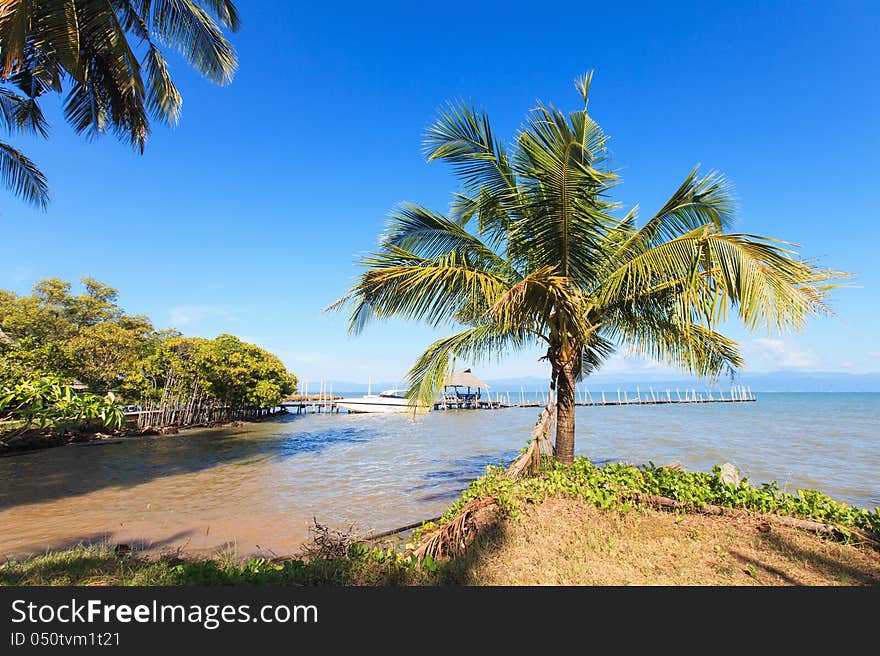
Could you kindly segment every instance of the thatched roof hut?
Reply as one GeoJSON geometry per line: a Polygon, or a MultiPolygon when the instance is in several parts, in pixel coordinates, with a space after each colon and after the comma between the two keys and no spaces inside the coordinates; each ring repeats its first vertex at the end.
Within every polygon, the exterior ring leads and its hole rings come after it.
{"type": "Polygon", "coordinates": [[[472,373],[471,368],[455,371],[450,375],[444,385],[444,387],[465,387],[474,389],[478,389],[482,388],[488,390],[489,386],[472,373]]]}

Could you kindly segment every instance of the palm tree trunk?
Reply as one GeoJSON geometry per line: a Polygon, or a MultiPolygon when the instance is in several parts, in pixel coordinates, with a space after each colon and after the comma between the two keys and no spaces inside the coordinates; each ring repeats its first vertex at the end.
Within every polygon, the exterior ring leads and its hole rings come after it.
{"type": "Polygon", "coordinates": [[[575,434],[575,392],[574,361],[558,366],[557,386],[557,424],[555,450],[556,459],[560,462],[567,464],[572,464],[574,456],[575,434]]]}

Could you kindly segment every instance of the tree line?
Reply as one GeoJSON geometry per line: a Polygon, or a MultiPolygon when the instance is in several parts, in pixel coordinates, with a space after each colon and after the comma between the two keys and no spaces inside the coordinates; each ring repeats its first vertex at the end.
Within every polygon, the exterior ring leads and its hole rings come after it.
{"type": "Polygon", "coordinates": [[[108,425],[116,421],[113,409],[123,404],[139,406],[139,428],[176,426],[252,417],[274,407],[296,390],[297,378],[287,370],[278,357],[261,348],[226,333],[212,339],[188,337],[173,329],[156,329],[147,316],[127,314],[118,304],[118,289],[86,276],[80,280],[84,291],[75,295],[70,282],[53,278],[38,281],[28,296],[0,289],[0,419],[17,419],[44,425],[54,419],[70,418],[70,403],[82,405],[85,398],[93,400],[91,414],[99,417],[103,409],[108,425]],[[51,408],[57,406],[55,417],[51,408]]]}

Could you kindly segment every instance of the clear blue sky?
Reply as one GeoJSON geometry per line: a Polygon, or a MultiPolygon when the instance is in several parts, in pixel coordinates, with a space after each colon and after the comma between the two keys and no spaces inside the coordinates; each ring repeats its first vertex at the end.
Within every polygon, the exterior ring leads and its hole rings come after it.
{"type": "MultiPolygon", "coordinates": [[[[157,124],[143,157],[108,136],[88,144],[59,119],[56,104],[46,104],[54,128],[49,142],[14,141],[42,166],[51,183],[52,203],[45,215],[0,192],[0,287],[25,293],[38,278],[92,276],[120,288],[123,307],[194,336],[231,332],[278,353],[301,379],[398,380],[436,334],[410,323],[375,324],[358,338],[347,337],[344,315],[321,313],[353,281],[356,256],[374,247],[389,209],[407,199],[445,211],[455,184],[447,168],[421,159],[421,134],[445,100],[462,97],[489,109],[498,133],[510,136],[538,98],[570,110],[577,107],[574,77],[595,68],[590,110],[610,136],[615,163],[624,177],[616,198],[628,205],[640,203],[643,216],[658,208],[696,163],[723,171],[734,183],[740,207],[738,230],[791,240],[823,264],[857,273],[857,286],[835,295],[836,318],[816,320],[803,333],[781,337],[740,333],[750,370],[880,371],[878,218],[876,196],[880,187],[880,91],[877,83],[880,4],[874,2],[650,3],[600,7],[593,3],[547,5],[480,2],[425,4],[272,3],[238,0],[244,27],[233,39],[240,57],[240,69],[229,88],[214,87],[174,60],[174,73],[184,97],[182,120],[174,131],[157,124]]],[[[485,378],[545,374],[537,352],[479,369],[485,378]]],[[[638,370],[646,364],[622,357],[610,362],[609,371],[638,370]]]]}

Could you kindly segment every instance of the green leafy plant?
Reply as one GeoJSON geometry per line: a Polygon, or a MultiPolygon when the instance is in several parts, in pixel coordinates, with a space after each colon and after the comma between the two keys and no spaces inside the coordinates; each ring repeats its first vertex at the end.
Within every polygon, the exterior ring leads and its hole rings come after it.
{"type": "Polygon", "coordinates": [[[845,534],[848,527],[880,533],[880,509],[866,510],[837,501],[817,490],[800,489],[793,493],[781,491],[775,481],[754,487],[746,477],[734,486],[721,479],[721,467],[716,465],[711,472],[690,472],[656,466],[652,463],[639,467],[621,463],[611,463],[599,468],[584,457],[575,458],[570,466],[546,457],[539,475],[515,481],[506,476],[504,467],[489,466],[485,475],[474,481],[436,524],[424,525],[414,532],[413,540],[451,520],[469,500],[488,496],[494,498],[503,513],[514,516],[525,503],[539,503],[550,497],[559,496],[583,499],[601,508],[626,511],[637,506],[633,494],[667,497],[695,510],[699,510],[709,504],[730,508],[802,518],[835,525],[845,534]]]}
{"type": "Polygon", "coordinates": [[[23,380],[0,384],[0,420],[19,420],[25,429],[35,426],[42,428],[58,425],[61,421],[79,423],[86,425],[98,423],[109,429],[119,428],[123,421],[123,413],[113,392],[102,396],[87,392],[76,392],[71,385],[62,381],[58,376],[34,376],[23,380]]]}

